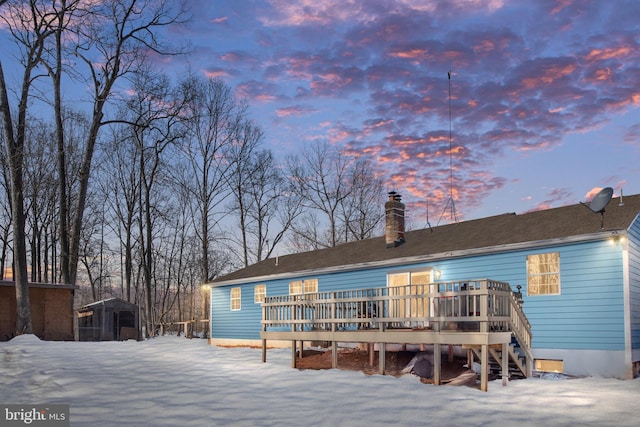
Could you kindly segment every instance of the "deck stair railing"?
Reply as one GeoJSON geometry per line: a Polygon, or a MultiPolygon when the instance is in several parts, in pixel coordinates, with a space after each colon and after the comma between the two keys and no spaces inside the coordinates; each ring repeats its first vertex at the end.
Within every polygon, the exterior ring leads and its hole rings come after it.
{"type": "Polygon", "coordinates": [[[470,280],[361,289],[266,297],[263,303],[262,327],[264,331],[275,330],[285,330],[302,332],[315,330],[338,331],[369,329],[387,330],[400,329],[475,332],[511,332],[517,348],[512,350],[511,355],[525,376],[530,375],[532,361],[531,346],[531,326],[522,309],[521,301],[513,291],[508,283],[489,279],[470,280]]]}

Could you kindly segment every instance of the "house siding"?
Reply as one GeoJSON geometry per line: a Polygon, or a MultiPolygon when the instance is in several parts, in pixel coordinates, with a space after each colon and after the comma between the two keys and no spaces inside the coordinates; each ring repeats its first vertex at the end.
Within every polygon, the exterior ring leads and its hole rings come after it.
{"type": "Polygon", "coordinates": [[[607,350],[624,350],[622,250],[604,241],[579,244],[521,251],[444,261],[434,267],[442,271],[441,280],[460,280],[483,277],[509,282],[514,290],[521,284],[524,298],[524,310],[532,325],[533,348],[549,348],[607,350]],[[526,282],[526,255],[547,252],[560,252],[560,269],[561,291],[560,295],[538,296],[528,296],[526,282]]]}
{"type": "Polygon", "coordinates": [[[629,292],[630,331],[631,337],[631,348],[638,354],[634,355],[633,361],[640,361],[640,217],[637,217],[629,229],[627,246],[628,250],[628,270],[629,292]]]}
{"type": "MultiPolygon", "coordinates": [[[[509,282],[514,290],[521,284],[524,297],[524,310],[533,327],[533,349],[567,349],[621,351],[625,349],[624,323],[623,254],[620,246],[604,240],[567,245],[440,260],[395,267],[381,267],[362,270],[303,276],[294,279],[317,278],[319,291],[333,291],[386,286],[387,274],[429,268],[441,271],[440,281],[453,281],[488,278],[509,282]],[[543,296],[527,296],[526,281],[526,255],[558,251],[560,255],[561,295],[543,296]]],[[[253,282],[242,285],[231,285],[212,288],[212,338],[225,338],[255,340],[259,339],[261,314],[260,305],[253,302],[253,289],[256,284],[265,283],[267,296],[288,294],[290,278],[269,281],[253,282]],[[242,307],[240,311],[230,311],[230,289],[234,287],[242,287],[242,307]]],[[[635,291],[636,299],[640,296],[640,290],[637,285],[635,291]]],[[[640,305],[633,310],[636,315],[640,313],[640,305]]],[[[637,276],[639,268],[637,264],[633,271],[637,276]]],[[[639,330],[640,324],[636,324],[635,332],[639,330]]]]}
{"type": "Polygon", "coordinates": [[[230,338],[253,339],[259,338],[260,325],[261,315],[260,304],[255,304],[253,297],[253,285],[243,285],[241,286],[231,286],[219,288],[213,288],[211,291],[211,306],[212,318],[211,327],[211,336],[218,338],[230,338]],[[240,310],[230,310],[231,288],[241,287],[241,306],[240,310]]]}
{"type": "Polygon", "coordinates": [[[525,297],[524,311],[532,324],[533,347],[551,349],[612,350],[625,350],[624,327],[624,301],[623,260],[622,251],[619,245],[612,245],[606,241],[578,244],[560,250],[560,266],[561,294],[556,296],[525,297]]]}

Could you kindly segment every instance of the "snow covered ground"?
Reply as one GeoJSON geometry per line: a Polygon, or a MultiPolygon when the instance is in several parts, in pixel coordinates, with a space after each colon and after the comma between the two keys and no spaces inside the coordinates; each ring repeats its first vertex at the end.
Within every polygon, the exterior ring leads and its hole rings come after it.
{"type": "Polygon", "coordinates": [[[421,383],[417,377],[408,375],[398,378],[343,370],[299,371],[290,367],[290,349],[269,349],[266,363],[261,363],[261,349],[221,348],[208,345],[206,340],[167,336],[140,342],[43,342],[31,334],[0,343],[0,404],[69,404],[72,426],[434,426],[499,426],[503,425],[572,426],[639,426],[638,403],[640,396],[640,380],[536,378],[514,381],[504,388],[499,380],[490,383],[488,393],[467,387],[435,386],[421,383]]]}

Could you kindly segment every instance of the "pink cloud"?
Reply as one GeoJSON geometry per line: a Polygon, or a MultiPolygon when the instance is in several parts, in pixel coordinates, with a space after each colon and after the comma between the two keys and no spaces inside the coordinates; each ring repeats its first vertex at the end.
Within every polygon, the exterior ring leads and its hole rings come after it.
{"type": "Polygon", "coordinates": [[[627,143],[636,145],[640,139],[640,123],[635,123],[626,130],[624,137],[624,141],[627,143]]]}
{"type": "Polygon", "coordinates": [[[549,63],[545,64],[541,64],[532,71],[531,75],[524,77],[521,82],[525,89],[533,89],[537,87],[550,84],[557,80],[575,72],[577,68],[575,64],[566,64],[549,63]]]}
{"type": "Polygon", "coordinates": [[[212,69],[204,70],[203,73],[206,77],[211,78],[219,78],[223,79],[230,76],[229,70],[221,68],[216,68],[218,69],[212,69]]]}
{"type": "Polygon", "coordinates": [[[528,212],[544,210],[549,209],[555,206],[562,206],[570,204],[575,204],[576,202],[572,192],[565,188],[553,188],[547,195],[547,199],[540,201],[536,203],[535,207],[527,211],[528,212]]]}
{"type": "Polygon", "coordinates": [[[309,114],[318,111],[317,109],[311,107],[299,105],[294,105],[289,107],[281,108],[276,109],[276,115],[281,118],[285,117],[296,116],[301,116],[309,114]]]}
{"type": "Polygon", "coordinates": [[[594,187],[585,194],[585,198],[587,201],[591,201],[603,188],[604,187],[594,187]]]}
{"type": "Polygon", "coordinates": [[[556,4],[554,8],[550,11],[551,15],[556,15],[558,14],[565,9],[572,5],[573,1],[574,0],[556,0],[556,4]]]}
{"type": "Polygon", "coordinates": [[[613,59],[618,59],[625,58],[631,56],[633,52],[631,47],[627,46],[619,46],[621,47],[598,49],[593,49],[584,57],[588,61],[601,61],[613,59]]]}
{"type": "Polygon", "coordinates": [[[273,102],[281,98],[279,94],[279,89],[277,85],[252,80],[252,81],[245,82],[236,86],[236,95],[240,98],[255,101],[261,103],[273,102]]]}
{"type": "MultiPolygon", "coordinates": [[[[461,212],[470,212],[484,197],[516,179],[501,176],[499,165],[507,153],[550,152],[574,132],[589,133],[640,104],[639,50],[632,31],[638,26],[634,14],[601,2],[552,0],[525,4],[485,0],[458,0],[425,2],[421,0],[362,1],[316,0],[269,0],[253,12],[254,26],[242,27],[238,40],[220,39],[212,64],[228,71],[240,96],[271,106],[266,114],[278,124],[272,131],[293,139],[322,137],[354,155],[370,156],[392,185],[405,185],[408,197],[434,198],[434,209],[440,209],[433,194],[441,194],[442,204],[449,198],[449,125],[453,129],[454,191],[461,212]],[[243,47],[240,40],[253,33],[254,48],[243,47]],[[447,95],[451,83],[451,111],[447,95]],[[447,71],[454,71],[451,81],[447,80],[447,71]]],[[[549,206],[571,197],[555,192],[539,204],[549,206]]],[[[636,141],[637,129],[629,129],[628,143],[636,141]]]]}
{"type": "Polygon", "coordinates": [[[228,22],[228,18],[227,16],[223,16],[223,17],[214,18],[208,21],[214,24],[227,24],[228,22]]]}

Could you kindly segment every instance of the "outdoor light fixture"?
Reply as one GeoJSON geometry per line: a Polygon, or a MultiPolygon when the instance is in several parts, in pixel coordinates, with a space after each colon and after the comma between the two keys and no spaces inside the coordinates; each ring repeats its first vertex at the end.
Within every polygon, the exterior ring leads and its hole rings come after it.
{"type": "Polygon", "coordinates": [[[613,231],[611,236],[609,240],[610,244],[614,245],[624,243],[625,241],[625,236],[620,235],[617,231],[613,231]]]}

